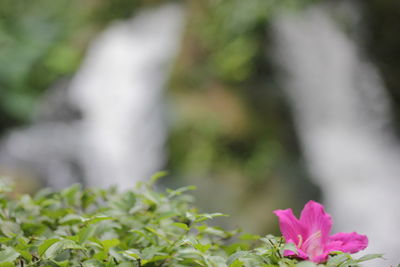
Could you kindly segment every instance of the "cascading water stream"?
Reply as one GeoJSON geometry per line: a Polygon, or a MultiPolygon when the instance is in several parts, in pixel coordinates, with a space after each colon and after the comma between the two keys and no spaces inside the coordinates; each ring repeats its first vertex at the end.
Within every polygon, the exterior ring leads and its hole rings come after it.
{"type": "Polygon", "coordinates": [[[0,148],[0,172],[6,169],[8,174],[23,173],[42,178],[52,187],[61,188],[73,183],[80,181],[90,186],[104,187],[116,185],[123,189],[133,186],[136,181],[147,179],[163,166],[163,150],[166,133],[163,116],[163,95],[170,65],[179,48],[184,22],[184,10],[180,5],[168,4],[159,7],[141,11],[130,20],[116,22],[109,26],[91,45],[80,69],[69,84],[58,86],[50,92],[51,103],[44,102],[42,106],[48,107],[45,116],[39,115],[37,120],[29,127],[11,132],[2,142],[0,148]],[[67,119],[57,115],[65,107],[79,110],[81,118],[67,119]]]}
{"type": "Polygon", "coordinates": [[[115,23],[94,42],[90,49],[81,69],[73,81],[71,88],[71,95],[85,116],[82,122],[82,143],[80,154],[84,166],[86,181],[91,186],[105,186],[116,184],[122,187],[132,186],[137,180],[145,180],[162,167],[163,163],[163,148],[166,135],[166,130],[163,124],[163,93],[168,75],[168,68],[174,56],[177,52],[183,25],[183,11],[180,6],[168,5],[155,10],[143,11],[131,21],[115,23]]]}
{"type": "Polygon", "coordinates": [[[276,61],[283,70],[282,80],[290,103],[306,161],[316,184],[320,185],[326,203],[335,220],[336,230],[347,232],[352,231],[367,234],[371,240],[368,252],[385,253],[388,261],[383,263],[376,261],[376,266],[397,264],[400,259],[397,253],[400,242],[396,236],[400,236],[400,213],[397,208],[400,201],[400,196],[397,191],[400,184],[400,148],[390,127],[390,110],[384,87],[378,73],[371,63],[361,56],[361,52],[354,41],[339,27],[326,7],[314,7],[300,14],[283,14],[277,17],[274,24],[275,47],[277,52],[276,61]]]}

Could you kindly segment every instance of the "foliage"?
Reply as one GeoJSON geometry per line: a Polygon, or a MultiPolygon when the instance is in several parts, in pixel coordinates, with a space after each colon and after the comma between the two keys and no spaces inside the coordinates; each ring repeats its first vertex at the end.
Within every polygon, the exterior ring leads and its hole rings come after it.
{"type": "Polygon", "coordinates": [[[297,153],[293,150],[294,136],[290,119],[279,88],[275,86],[270,67],[265,56],[269,44],[267,29],[269,22],[280,10],[298,10],[317,0],[254,0],[250,1],[234,0],[216,1],[212,0],[189,1],[187,29],[181,50],[171,80],[171,96],[175,113],[169,143],[170,169],[176,170],[177,175],[187,176],[187,169],[200,175],[210,176],[210,172],[219,173],[227,171],[230,173],[243,171],[239,175],[258,181],[274,176],[286,176],[279,173],[283,168],[278,164],[285,161],[285,170],[290,165],[296,165],[290,155],[297,153]],[[292,152],[288,156],[285,152],[292,152]]]}
{"type": "Polygon", "coordinates": [[[246,231],[256,232],[274,230],[270,213],[252,214],[272,203],[294,206],[311,198],[318,199],[317,190],[307,179],[308,175],[300,158],[299,148],[290,113],[285,97],[274,74],[273,67],[269,58],[271,54],[268,27],[269,23],[275,15],[283,10],[297,11],[317,0],[253,0],[249,1],[237,0],[204,0],[200,1],[188,1],[187,30],[183,39],[183,44],[171,77],[169,96],[171,114],[168,144],[168,167],[171,171],[175,180],[192,178],[184,183],[197,184],[199,205],[216,207],[236,216],[235,221],[240,221],[246,231]],[[225,190],[216,194],[208,194],[212,188],[219,188],[218,184],[224,184],[225,190]],[[255,216],[260,219],[249,222],[246,218],[255,216]]]}
{"type": "Polygon", "coordinates": [[[105,1],[97,0],[88,1],[70,0],[61,0],[57,1],[47,0],[26,1],[20,0],[2,0],[0,4],[0,44],[1,48],[0,57],[1,64],[0,69],[0,111],[3,115],[0,119],[0,134],[6,127],[30,120],[32,110],[43,92],[58,79],[72,74],[79,65],[84,51],[90,39],[103,25],[116,18],[121,18],[131,15],[138,5],[138,1],[128,0],[105,1]]]}
{"type": "MultiPolygon", "coordinates": [[[[15,196],[10,193],[10,188],[4,184],[1,187],[0,214],[0,266],[44,266],[48,267],[67,266],[99,267],[117,266],[121,267],[144,266],[207,266],[222,267],[295,266],[312,267],[317,265],[310,262],[297,262],[297,260],[282,257],[284,249],[296,249],[284,243],[282,239],[270,236],[262,237],[243,234],[239,239],[235,238],[237,231],[227,231],[209,224],[210,219],[224,215],[217,213],[210,214],[198,212],[192,204],[193,198],[185,192],[194,188],[187,187],[160,193],[152,190],[150,184],[138,186],[136,190],[118,192],[114,189],[105,190],[99,189],[82,189],[78,184],[56,193],[45,189],[32,197],[28,195],[15,196]]],[[[360,262],[380,255],[366,256],[357,260],[353,259],[348,254],[339,254],[330,258],[326,266],[356,266],[360,262]]]]}

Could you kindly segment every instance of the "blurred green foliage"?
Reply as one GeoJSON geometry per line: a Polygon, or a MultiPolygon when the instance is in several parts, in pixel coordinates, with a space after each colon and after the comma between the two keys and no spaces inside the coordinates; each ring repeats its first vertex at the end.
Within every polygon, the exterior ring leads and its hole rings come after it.
{"type": "Polygon", "coordinates": [[[209,0],[207,1],[189,1],[189,15],[181,52],[177,60],[170,84],[171,134],[169,141],[169,167],[174,177],[191,177],[190,182],[200,187],[198,197],[202,205],[223,210],[236,215],[236,219],[252,217],[258,220],[242,222],[246,229],[264,229],[274,225],[268,212],[260,216],[259,210],[270,210],[273,205],[284,202],[290,203],[294,198],[300,203],[309,198],[317,198],[316,189],[307,181],[291,119],[284,95],[278,85],[271,62],[269,49],[270,43],[268,24],[278,11],[295,12],[309,4],[317,1],[283,1],[265,0],[243,1],[239,0],[219,1],[209,0]]]}
{"type": "Polygon", "coordinates": [[[8,127],[29,121],[32,111],[41,95],[56,80],[74,73],[78,67],[88,42],[95,33],[110,21],[117,18],[123,18],[131,15],[133,11],[138,5],[138,1],[130,0],[116,0],[112,1],[90,0],[85,1],[73,0],[37,0],[33,1],[17,0],[1,0],[0,5],[0,63],[0,120],[0,134],[8,127]]]}

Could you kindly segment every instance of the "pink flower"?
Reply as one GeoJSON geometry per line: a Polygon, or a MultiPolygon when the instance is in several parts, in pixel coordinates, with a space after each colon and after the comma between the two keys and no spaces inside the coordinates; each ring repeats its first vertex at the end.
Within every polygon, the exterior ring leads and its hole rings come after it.
{"type": "Polygon", "coordinates": [[[293,256],[318,263],[326,262],[329,254],[334,251],[339,251],[347,253],[355,253],[366,248],[368,244],[368,238],[364,235],[360,235],[355,232],[349,233],[338,233],[330,236],[330,232],[332,227],[332,220],[330,215],[325,212],[323,205],[313,201],[309,201],[302,210],[299,220],[293,214],[292,209],[280,210],[275,210],[274,213],[279,217],[280,229],[287,243],[293,243],[297,249],[297,253],[285,249],[284,256],[293,256]]]}

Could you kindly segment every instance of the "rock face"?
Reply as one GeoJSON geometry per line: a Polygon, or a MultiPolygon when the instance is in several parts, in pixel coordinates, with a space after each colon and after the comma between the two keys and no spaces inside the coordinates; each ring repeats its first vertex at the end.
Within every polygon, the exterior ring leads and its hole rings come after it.
{"type": "MultiPolygon", "coordinates": [[[[275,45],[277,53],[276,60],[286,75],[282,76],[287,95],[292,107],[305,158],[316,183],[321,187],[328,209],[332,214],[338,231],[352,231],[356,230],[369,236],[370,240],[369,252],[384,253],[389,260],[384,265],[394,264],[400,260],[396,249],[400,245],[398,239],[394,237],[399,235],[400,214],[397,207],[400,202],[400,195],[396,192],[400,184],[399,176],[400,170],[400,152],[398,143],[390,126],[391,113],[384,87],[379,74],[372,64],[365,59],[357,45],[333,19],[331,11],[326,7],[314,7],[300,14],[285,14],[278,17],[274,23],[275,45]]],[[[382,262],[378,262],[376,266],[382,266],[382,262]]]]}
{"type": "Polygon", "coordinates": [[[0,152],[0,162],[1,170],[11,173],[21,170],[31,176],[39,177],[52,187],[61,188],[75,182],[81,182],[91,186],[105,187],[111,185],[127,188],[134,185],[136,181],[149,178],[152,173],[162,168],[164,156],[163,149],[166,132],[163,116],[163,95],[170,65],[178,49],[184,24],[184,11],[181,6],[169,4],[139,12],[130,20],[117,22],[109,26],[91,45],[80,69],[68,84],[61,84],[50,91],[42,106],[35,122],[32,126],[12,132],[2,142],[0,152]]]}

